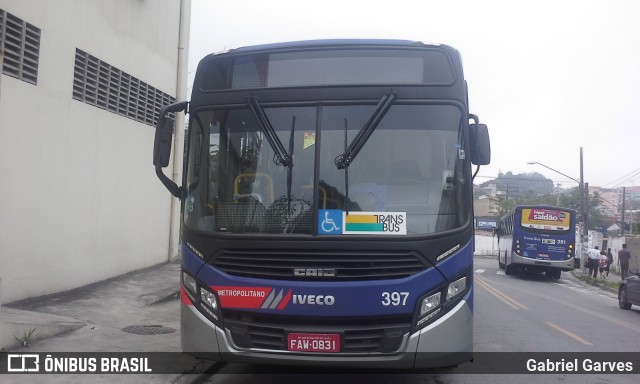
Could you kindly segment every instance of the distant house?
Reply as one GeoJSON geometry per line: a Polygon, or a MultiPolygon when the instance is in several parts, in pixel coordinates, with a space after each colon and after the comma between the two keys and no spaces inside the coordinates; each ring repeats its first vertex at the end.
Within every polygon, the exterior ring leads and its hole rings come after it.
{"type": "Polygon", "coordinates": [[[474,217],[498,217],[499,205],[500,200],[497,197],[493,197],[483,194],[474,199],[474,217]]]}

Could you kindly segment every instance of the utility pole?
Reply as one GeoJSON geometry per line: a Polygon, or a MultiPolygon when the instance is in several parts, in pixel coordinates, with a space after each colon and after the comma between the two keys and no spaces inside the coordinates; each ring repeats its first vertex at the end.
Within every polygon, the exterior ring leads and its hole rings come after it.
{"type": "Polygon", "coordinates": [[[589,192],[589,184],[585,182],[584,186],[585,190],[585,194],[584,198],[583,196],[585,209],[584,214],[584,227],[587,239],[588,241],[588,211],[589,207],[588,202],[589,192]]]}
{"type": "Polygon", "coordinates": [[[586,205],[585,200],[585,187],[584,183],[583,162],[583,149],[584,148],[580,147],[580,175],[579,190],[581,213],[581,220],[583,224],[582,233],[582,238],[581,238],[583,245],[588,238],[587,215],[586,205]]]}
{"type": "Polygon", "coordinates": [[[624,236],[626,232],[625,217],[625,201],[626,191],[626,187],[623,187],[622,206],[622,235],[624,236]]]}

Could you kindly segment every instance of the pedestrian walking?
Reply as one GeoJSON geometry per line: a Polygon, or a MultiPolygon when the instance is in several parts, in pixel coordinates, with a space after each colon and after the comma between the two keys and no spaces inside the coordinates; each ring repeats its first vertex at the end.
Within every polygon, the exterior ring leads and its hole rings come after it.
{"type": "Polygon", "coordinates": [[[613,256],[611,250],[611,248],[608,248],[607,253],[607,257],[608,261],[607,264],[605,271],[606,271],[606,277],[610,276],[609,275],[610,270],[610,266],[613,262],[613,256]]]}
{"type": "Polygon", "coordinates": [[[627,244],[623,244],[622,247],[623,247],[618,253],[618,263],[620,266],[621,279],[623,280],[627,277],[628,273],[630,257],[631,257],[630,253],[627,249],[627,244]]]}
{"type": "Polygon", "coordinates": [[[597,278],[600,251],[598,246],[587,250],[588,260],[587,258],[588,275],[597,278]]]}
{"type": "Polygon", "coordinates": [[[599,264],[599,268],[600,278],[605,279],[607,278],[604,274],[608,264],[608,260],[607,253],[603,249],[600,253],[600,254],[598,262],[599,264]]]}

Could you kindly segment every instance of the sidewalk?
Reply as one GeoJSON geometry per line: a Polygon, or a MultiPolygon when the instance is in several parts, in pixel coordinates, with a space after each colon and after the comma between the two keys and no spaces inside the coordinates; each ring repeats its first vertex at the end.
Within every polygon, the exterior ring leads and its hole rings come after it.
{"type": "Polygon", "coordinates": [[[617,283],[621,283],[622,281],[619,274],[612,271],[606,279],[594,278],[589,276],[586,271],[581,268],[571,271],[571,274],[576,278],[583,283],[598,287],[603,290],[613,293],[618,293],[618,290],[615,288],[607,285],[607,284],[611,285],[617,283]]]}
{"type": "MultiPolygon", "coordinates": [[[[3,323],[22,324],[24,330],[15,337],[23,339],[30,347],[7,348],[7,352],[27,353],[40,352],[180,352],[179,327],[179,273],[180,267],[178,263],[165,263],[143,270],[134,272],[102,282],[63,293],[6,305],[0,311],[3,323]],[[31,336],[26,337],[31,329],[36,329],[31,336]]],[[[181,382],[180,374],[170,375],[77,375],[47,374],[33,375],[13,374],[2,377],[2,383],[14,383],[125,382],[181,382]]],[[[199,361],[184,354],[186,359],[192,359],[194,367],[199,361]]]]}

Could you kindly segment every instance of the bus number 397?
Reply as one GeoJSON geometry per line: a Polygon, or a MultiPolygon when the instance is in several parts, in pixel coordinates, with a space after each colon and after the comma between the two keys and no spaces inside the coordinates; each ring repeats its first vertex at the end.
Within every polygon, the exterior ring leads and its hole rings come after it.
{"type": "Polygon", "coordinates": [[[390,305],[395,306],[405,305],[410,292],[382,292],[382,306],[388,306],[390,305]]]}

